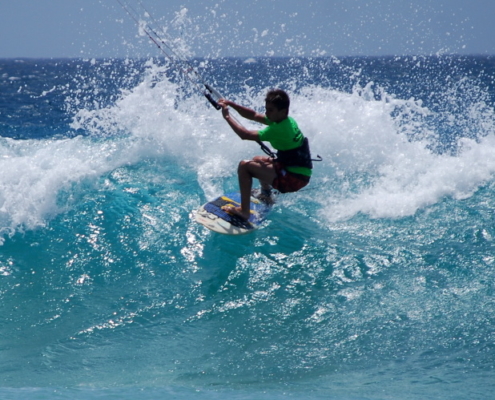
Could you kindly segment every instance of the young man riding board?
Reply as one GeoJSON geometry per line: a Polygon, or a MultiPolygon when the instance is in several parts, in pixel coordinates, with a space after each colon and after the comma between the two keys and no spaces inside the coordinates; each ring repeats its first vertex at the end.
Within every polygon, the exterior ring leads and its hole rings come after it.
{"type": "Polygon", "coordinates": [[[257,156],[250,160],[244,160],[239,163],[238,174],[241,197],[241,207],[228,207],[224,210],[246,220],[250,217],[250,200],[253,178],[257,178],[260,182],[262,193],[269,196],[272,187],[282,193],[298,191],[309,183],[312,171],[312,162],[308,142],[298,127],[296,122],[289,114],[290,99],[285,91],[278,89],[268,91],[265,100],[265,115],[228,100],[223,99],[218,102],[221,106],[223,117],[238,136],[243,140],[262,141],[268,141],[277,151],[277,158],[265,156],[257,156]],[[240,125],[229,113],[229,106],[236,110],[242,117],[267,125],[267,127],[259,131],[249,130],[240,125]]]}

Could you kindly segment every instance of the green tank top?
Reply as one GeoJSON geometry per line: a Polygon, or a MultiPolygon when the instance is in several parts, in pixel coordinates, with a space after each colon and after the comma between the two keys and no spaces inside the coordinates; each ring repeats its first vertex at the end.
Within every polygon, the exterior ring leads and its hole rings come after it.
{"type": "MultiPolygon", "coordinates": [[[[258,132],[260,141],[268,141],[275,150],[290,150],[301,146],[304,139],[304,137],[296,122],[291,116],[278,123],[274,122],[265,117],[265,120],[268,126],[262,130],[258,132]]],[[[296,173],[307,176],[311,176],[312,172],[311,168],[299,167],[295,166],[293,167],[286,167],[288,172],[296,173]]]]}

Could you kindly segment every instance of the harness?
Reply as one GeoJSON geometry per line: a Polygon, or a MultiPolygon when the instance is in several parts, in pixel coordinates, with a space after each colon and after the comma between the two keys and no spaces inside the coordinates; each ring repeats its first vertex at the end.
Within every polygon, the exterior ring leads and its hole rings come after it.
{"type": "Polygon", "coordinates": [[[311,169],[313,168],[313,161],[322,161],[322,159],[318,154],[316,159],[312,159],[309,146],[309,141],[306,136],[303,140],[302,145],[294,149],[286,150],[280,150],[277,152],[277,156],[276,160],[283,164],[284,166],[293,167],[303,167],[311,169]]]}

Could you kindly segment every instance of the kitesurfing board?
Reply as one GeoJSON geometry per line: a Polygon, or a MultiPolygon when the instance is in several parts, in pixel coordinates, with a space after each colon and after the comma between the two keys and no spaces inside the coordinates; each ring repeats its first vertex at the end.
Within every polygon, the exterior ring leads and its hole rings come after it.
{"type": "Polygon", "coordinates": [[[200,207],[194,214],[195,221],[209,229],[215,232],[231,235],[238,235],[252,232],[260,227],[273,207],[273,201],[265,202],[262,201],[252,195],[250,207],[251,211],[250,217],[247,221],[236,215],[233,215],[223,210],[222,207],[232,205],[237,207],[240,206],[240,193],[229,193],[216,198],[200,207]]]}

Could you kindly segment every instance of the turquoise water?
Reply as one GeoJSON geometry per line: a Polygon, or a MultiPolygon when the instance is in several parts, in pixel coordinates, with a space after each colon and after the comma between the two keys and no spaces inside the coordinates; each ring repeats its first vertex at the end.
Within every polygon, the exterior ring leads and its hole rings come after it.
{"type": "Polygon", "coordinates": [[[211,60],[204,72],[230,98],[261,110],[266,89],[277,85],[291,92],[291,113],[324,161],[316,164],[309,190],[282,196],[264,227],[250,235],[238,237],[216,235],[193,221],[192,212],[206,201],[237,188],[236,168],[238,161],[261,153],[256,144],[240,141],[202,96],[186,90],[162,61],[112,60],[3,60],[0,64],[0,234],[0,355],[0,397],[11,399],[74,398],[329,399],[489,399],[494,391],[495,331],[494,273],[495,133],[493,98],[494,61],[491,57],[289,59],[211,60]]]}

